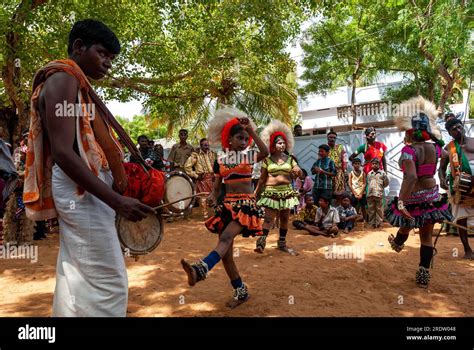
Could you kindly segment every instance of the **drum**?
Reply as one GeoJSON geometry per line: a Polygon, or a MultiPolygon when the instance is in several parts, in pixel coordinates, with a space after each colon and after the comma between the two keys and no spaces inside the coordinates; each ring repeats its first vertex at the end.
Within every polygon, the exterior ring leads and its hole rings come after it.
{"type": "Polygon", "coordinates": [[[148,216],[142,220],[137,222],[133,222],[126,219],[121,216],[117,215],[116,226],[119,240],[122,247],[125,250],[126,254],[135,255],[144,255],[153,251],[161,242],[163,235],[163,222],[160,214],[148,214],[148,216]]]}
{"type": "Polygon", "coordinates": [[[193,196],[195,193],[194,185],[190,177],[184,173],[180,171],[174,171],[166,174],[165,192],[163,200],[165,204],[174,202],[179,201],[166,207],[169,210],[175,213],[181,213],[185,212],[189,208],[190,208],[193,202],[193,198],[185,199],[181,201],[179,199],[188,197],[193,196]]]}
{"type": "Polygon", "coordinates": [[[460,175],[454,178],[453,188],[455,192],[454,197],[454,204],[458,204],[463,203],[471,205],[474,201],[474,187],[471,181],[471,175],[461,172],[460,175]]]}

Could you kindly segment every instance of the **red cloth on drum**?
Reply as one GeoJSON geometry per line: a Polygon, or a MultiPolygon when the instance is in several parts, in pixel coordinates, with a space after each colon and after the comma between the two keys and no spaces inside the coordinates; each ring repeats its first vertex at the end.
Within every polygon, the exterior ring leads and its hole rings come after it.
{"type": "Polygon", "coordinates": [[[243,237],[255,236],[259,236],[263,234],[262,220],[264,217],[264,210],[256,204],[255,196],[252,194],[235,194],[231,193],[226,195],[222,204],[217,206],[215,215],[206,221],[205,225],[210,232],[217,233],[221,233],[231,221],[236,221],[244,227],[241,233],[243,237]]]}
{"type": "Polygon", "coordinates": [[[198,193],[204,192],[208,192],[210,193],[213,191],[215,176],[213,173],[206,173],[208,174],[204,174],[202,179],[200,179],[196,180],[196,188],[198,193]]]}
{"type": "Polygon", "coordinates": [[[138,199],[145,204],[153,207],[159,205],[164,196],[165,186],[165,173],[154,169],[148,169],[148,174],[146,173],[141,165],[134,163],[124,163],[125,172],[126,172],[128,180],[128,185],[123,195],[138,199]]]}

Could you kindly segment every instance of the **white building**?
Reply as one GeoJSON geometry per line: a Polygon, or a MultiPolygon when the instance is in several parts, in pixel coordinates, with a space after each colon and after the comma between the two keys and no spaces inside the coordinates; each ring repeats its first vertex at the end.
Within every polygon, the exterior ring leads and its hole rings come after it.
{"type": "MultiPolygon", "coordinates": [[[[302,123],[303,133],[314,134],[324,134],[331,128],[338,132],[347,131],[351,130],[352,122],[352,118],[350,109],[351,99],[351,87],[341,87],[332,92],[325,95],[309,95],[304,99],[300,99],[298,104],[299,112],[302,117],[302,123]]],[[[394,107],[390,102],[386,103],[382,99],[387,89],[397,89],[404,83],[400,80],[396,81],[380,83],[374,85],[357,88],[355,93],[357,118],[356,119],[356,129],[363,129],[371,125],[377,128],[394,126],[393,118],[390,112],[394,107]]],[[[465,103],[450,106],[451,110],[457,113],[465,110],[465,103]]],[[[464,90],[463,97],[463,101],[467,101],[468,90],[464,90]]]]}

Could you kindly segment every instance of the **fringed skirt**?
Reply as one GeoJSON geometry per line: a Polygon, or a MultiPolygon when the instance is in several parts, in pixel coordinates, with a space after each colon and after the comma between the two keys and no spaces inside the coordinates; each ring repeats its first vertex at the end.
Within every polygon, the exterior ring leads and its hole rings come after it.
{"type": "Polygon", "coordinates": [[[288,185],[266,186],[258,202],[258,205],[277,210],[291,209],[299,204],[299,193],[293,189],[289,183],[288,185]]]}
{"type": "Polygon", "coordinates": [[[448,199],[446,194],[440,195],[438,191],[438,186],[435,187],[414,192],[404,203],[406,209],[415,220],[406,219],[397,208],[398,200],[396,196],[389,206],[385,213],[385,216],[392,226],[411,228],[420,228],[428,224],[440,223],[445,220],[452,221],[453,217],[448,208],[448,199]]]}
{"type": "Polygon", "coordinates": [[[222,204],[218,205],[215,210],[215,215],[206,221],[205,225],[210,232],[217,233],[222,233],[228,224],[233,221],[237,221],[244,228],[241,233],[243,237],[255,236],[259,236],[263,234],[262,229],[262,220],[265,216],[264,209],[259,207],[256,202],[254,194],[241,194],[227,193],[222,204]]]}

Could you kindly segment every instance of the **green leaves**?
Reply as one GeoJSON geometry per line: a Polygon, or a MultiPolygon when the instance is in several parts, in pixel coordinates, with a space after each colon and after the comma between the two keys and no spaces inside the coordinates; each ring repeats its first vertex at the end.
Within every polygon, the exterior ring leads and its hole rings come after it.
{"type": "MultiPolygon", "coordinates": [[[[13,28],[21,43],[15,49],[14,56],[22,58],[21,90],[29,92],[34,72],[50,60],[67,57],[67,37],[73,23],[79,19],[92,18],[101,20],[117,33],[122,45],[122,52],[115,60],[109,78],[96,84],[106,98],[126,101],[132,98],[142,98],[153,116],[168,126],[171,133],[176,123],[183,123],[187,126],[195,127],[197,132],[203,131],[209,115],[207,104],[211,110],[220,103],[237,103],[236,97],[248,93],[261,98],[254,100],[256,104],[261,103],[259,113],[274,114],[278,117],[287,118],[288,111],[286,106],[296,103],[294,89],[288,94],[287,76],[294,72],[294,63],[284,50],[288,44],[299,32],[300,23],[304,22],[309,13],[309,2],[301,1],[242,0],[180,1],[171,0],[128,2],[123,1],[103,2],[84,2],[60,0],[52,2],[44,2],[28,12],[24,21],[15,22],[14,13],[18,7],[19,1],[8,0],[0,6],[0,28],[3,33],[13,28]],[[271,86],[286,86],[275,91],[271,86]],[[280,92],[283,96],[267,95],[280,92]],[[294,101],[287,101],[290,95],[294,101]]],[[[5,36],[0,36],[0,54],[6,52],[5,36]]]]}
{"type": "Polygon", "coordinates": [[[387,96],[396,100],[422,94],[439,104],[441,111],[456,89],[465,85],[465,80],[474,72],[472,34],[472,15],[473,9],[469,1],[430,1],[426,0],[414,1],[391,0],[387,1],[375,1],[354,0],[350,1],[325,3],[320,10],[320,19],[307,32],[308,40],[303,46],[305,53],[303,63],[306,69],[302,77],[309,83],[300,90],[305,94],[312,92],[324,93],[344,84],[352,85],[354,81],[370,81],[381,73],[401,73],[411,82],[398,92],[390,91],[387,96]]]}

